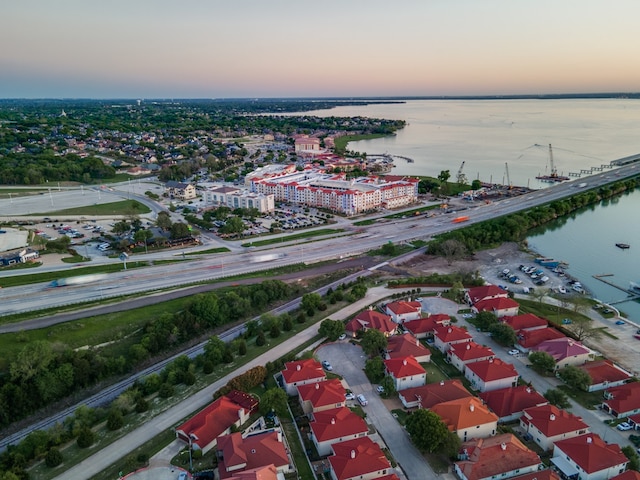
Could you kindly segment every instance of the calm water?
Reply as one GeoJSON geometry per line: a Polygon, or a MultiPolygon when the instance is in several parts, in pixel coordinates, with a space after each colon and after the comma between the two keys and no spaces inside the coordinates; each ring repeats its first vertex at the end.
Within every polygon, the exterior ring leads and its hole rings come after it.
{"type": "MultiPolygon", "coordinates": [[[[553,100],[409,101],[405,104],[358,106],[311,112],[319,116],[363,116],[405,120],[409,124],[394,137],[349,143],[349,149],[372,154],[387,153],[414,158],[414,164],[397,158],[393,173],[400,174],[437,176],[440,171],[448,169],[454,177],[462,161],[466,161],[464,170],[468,178],[504,183],[506,162],[512,184],[541,188],[548,185],[535,180],[536,175],[548,173],[548,143],[553,144],[554,162],[559,173],[565,174],[608,163],[612,160],[640,152],[640,100],[616,99],[590,99],[586,100],[553,100]]],[[[593,207],[555,223],[542,232],[529,237],[530,246],[543,255],[570,262],[569,273],[580,280],[601,301],[623,300],[625,294],[594,279],[595,274],[615,274],[609,280],[625,288],[632,281],[640,281],[640,217],[637,206],[640,202],[640,191],[635,191],[611,202],[593,207]],[[632,247],[625,251],[614,246],[616,242],[628,243],[632,247]]],[[[640,303],[627,302],[617,306],[633,320],[640,322],[640,303]]]]}

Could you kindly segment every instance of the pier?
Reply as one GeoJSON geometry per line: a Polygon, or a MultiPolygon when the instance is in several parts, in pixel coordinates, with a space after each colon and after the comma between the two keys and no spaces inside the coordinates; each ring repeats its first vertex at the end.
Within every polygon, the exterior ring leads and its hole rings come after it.
{"type": "Polygon", "coordinates": [[[414,159],[405,156],[393,154],[383,153],[385,154],[367,154],[367,158],[374,157],[381,157],[387,160],[392,162],[394,158],[398,158],[407,161],[407,163],[414,163],[414,159]]]}
{"type": "Polygon", "coordinates": [[[608,302],[609,305],[612,305],[640,299],[640,294],[633,291],[629,288],[622,287],[607,279],[604,277],[613,277],[613,274],[607,273],[609,274],[599,274],[593,275],[593,278],[602,282],[627,294],[629,296],[624,299],[611,302],[608,302]]]}

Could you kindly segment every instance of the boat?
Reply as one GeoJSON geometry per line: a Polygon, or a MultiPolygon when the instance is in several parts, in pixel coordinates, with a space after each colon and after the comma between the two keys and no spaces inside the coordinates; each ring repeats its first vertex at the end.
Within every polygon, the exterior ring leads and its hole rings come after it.
{"type": "Polygon", "coordinates": [[[617,243],[615,244],[618,248],[623,249],[629,249],[630,247],[630,245],[625,243],[617,243]]]}
{"type": "Polygon", "coordinates": [[[555,268],[559,266],[561,262],[560,261],[549,258],[536,258],[534,261],[540,265],[546,267],[551,268],[555,268]]]}
{"type": "Polygon", "coordinates": [[[554,164],[553,158],[552,147],[549,143],[549,156],[551,172],[549,175],[542,175],[536,176],[536,179],[543,181],[552,183],[557,182],[561,182],[570,180],[570,178],[566,176],[562,176],[558,175],[557,170],[554,164]]]}
{"type": "Polygon", "coordinates": [[[630,290],[640,293],[640,283],[637,283],[632,281],[631,283],[630,281],[630,290]]]}

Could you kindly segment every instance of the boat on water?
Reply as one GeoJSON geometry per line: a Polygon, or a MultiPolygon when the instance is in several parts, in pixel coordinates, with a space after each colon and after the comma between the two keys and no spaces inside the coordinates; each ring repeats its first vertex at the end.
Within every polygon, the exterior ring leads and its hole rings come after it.
{"type": "Polygon", "coordinates": [[[635,292],[640,293],[640,283],[635,282],[631,281],[630,284],[630,290],[635,292]]]}
{"type": "Polygon", "coordinates": [[[630,247],[630,245],[625,243],[616,243],[615,246],[621,249],[629,249],[630,247]]]}
{"type": "Polygon", "coordinates": [[[546,182],[554,183],[555,182],[561,182],[570,180],[570,178],[566,176],[562,176],[557,173],[557,170],[554,164],[553,158],[552,147],[549,143],[549,157],[551,173],[548,175],[542,175],[536,176],[536,179],[546,182]]]}

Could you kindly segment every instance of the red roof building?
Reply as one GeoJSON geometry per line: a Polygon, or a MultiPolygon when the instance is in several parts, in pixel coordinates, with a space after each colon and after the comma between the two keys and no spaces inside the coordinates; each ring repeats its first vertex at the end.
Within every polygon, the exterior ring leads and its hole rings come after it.
{"type": "Polygon", "coordinates": [[[398,392],[400,400],[405,408],[419,408],[430,409],[437,404],[457,399],[470,397],[473,395],[468,392],[460,380],[455,379],[436,383],[428,384],[423,386],[406,389],[398,392]]]}
{"type": "MultiPolygon", "coordinates": [[[[454,463],[454,471],[461,480],[485,480],[498,478],[505,479],[516,477],[521,478],[534,474],[543,465],[537,454],[529,449],[512,434],[502,434],[491,438],[473,439],[462,444],[460,460],[454,463]]],[[[542,480],[539,476],[536,480],[542,480]]]]}
{"type": "Polygon", "coordinates": [[[499,318],[506,316],[513,316],[518,314],[519,308],[519,303],[510,298],[499,297],[501,298],[488,299],[477,302],[473,305],[473,309],[478,312],[488,311],[495,314],[499,318]]]}
{"type": "Polygon", "coordinates": [[[468,364],[466,368],[465,376],[469,381],[474,389],[483,392],[516,386],[519,375],[513,365],[505,362],[498,358],[468,364]]]}
{"type": "Polygon", "coordinates": [[[297,386],[314,383],[326,380],[326,375],[320,363],[313,359],[304,359],[285,363],[285,368],[281,372],[285,389],[290,397],[298,394],[297,386]]]}
{"type": "MultiPolygon", "coordinates": [[[[197,449],[203,450],[203,455],[216,446],[216,441],[219,436],[229,432],[232,426],[239,426],[248,419],[252,411],[229,398],[229,396],[224,395],[213,402],[181,425],[176,428],[176,437],[197,449]]],[[[237,399],[249,395],[242,392],[231,392],[237,399]]],[[[255,407],[255,403],[243,400],[243,404],[255,407]]]]}
{"type": "Polygon", "coordinates": [[[547,328],[532,330],[523,330],[518,333],[518,343],[522,351],[528,352],[536,346],[545,341],[565,337],[565,335],[558,330],[554,328],[547,327],[547,328]]]}
{"type": "Polygon", "coordinates": [[[521,385],[522,386],[510,387],[481,393],[479,396],[492,411],[497,414],[501,422],[510,422],[516,420],[521,417],[524,409],[540,406],[548,404],[548,402],[542,395],[535,391],[532,387],[521,385]]]}
{"type": "Polygon", "coordinates": [[[447,360],[461,372],[465,373],[465,366],[471,363],[491,359],[495,357],[495,355],[491,348],[483,346],[472,341],[464,343],[453,345],[450,348],[447,353],[447,360]]]}
{"type": "Polygon", "coordinates": [[[417,338],[433,337],[434,331],[437,327],[448,326],[452,323],[449,315],[443,314],[433,314],[428,317],[426,317],[415,320],[408,321],[403,324],[404,329],[412,333],[417,338]]]}
{"type": "Polygon", "coordinates": [[[621,474],[615,476],[610,479],[611,480],[640,480],[640,472],[633,470],[627,470],[621,474]]]}
{"type": "Polygon", "coordinates": [[[554,443],[554,448],[552,462],[565,476],[570,477],[574,475],[579,476],[580,480],[606,480],[623,473],[628,463],[628,459],[621,450],[619,445],[614,443],[607,444],[596,434],[590,433],[554,443]]]}
{"type": "Polygon", "coordinates": [[[523,330],[536,330],[548,327],[548,321],[531,313],[522,314],[513,316],[506,316],[501,318],[502,322],[510,326],[517,333],[523,330]]]}
{"type": "Polygon", "coordinates": [[[340,380],[336,379],[333,379],[311,384],[303,385],[298,386],[299,400],[303,410],[307,414],[314,412],[342,407],[346,406],[346,401],[345,397],[346,391],[340,380]]]}
{"type": "Polygon", "coordinates": [[[364,419],[346,407],[339,408],[313,413],[313,421],[309,424],[312,435],[312,439],[320,456],[325,456],[330,454],[332,444],[362,437],[368,435],[368,427],[364,419]]]}
{"type": "Polygon", "coordinates": [[[444,354],[449,350],[449,346],[472,341],[472,337],[467,330],[453,325],[449,326],[444,326],[436,328],[434,332],[434,346],[444,354]]]}
{"type": "Polygon", "coordinates": [[[544,450],[551,450],[556,442],[562,440],[582,435],[589,432],[589,426],[580,418],[564,410],[558,409],[555,405],[548,404],[542,406],[525,409],[520,419],[520,425],[523,430],[531,435],[532,439],[544,450]]]}
{"type": "Polygon", "coordinates": [[[332,447],[334,454],[328,458],[332,472],[332,478],[336,480],[349,480],[353,479],[372,480],[387,475],[391,475],[393,471],[391,466],[384,453],[378,444],[374,442],[367,436],[357,439],[333,444],[332,447]]]}
{"type": "Polygon", "coordinates": [[[401,358],[395,358],[384,361],[386,372],[393,378],[396,390],[399,391],[409,388],[425,385],[426,381],[426,372],[413,356],[401,358]]]}
{"type": "Polygon", "coordinates": [[[402,335],[396,335],[389,337],[386,352],[386,359],[399,358],[404,358],[412,355],[419,363],[426,363],[430,361],[431,355],[431,351],[419,342],[420,341],[410,333],[406,333],[402,335]]]}
{"type": "Polygon", "coordinates": [[[254,469],[246,470],[234,473],[235,474],[227,479],[229,480],[278,480],[278,473],[276,468],[273,464],[266,466],[262,467],[258,467],[254,469]]]}
{"type": "Polygon", "coordinates": [[[604,410],[617,418],[628,417],[640,413],[640,382],[631,382],[623,385],[607,389],[604,393],[605,399],[602,405],[604,410]]]}
{"type": "Polygon", "coordinates": [[[601,361],[588,362],[578,367],[587,373],[591,379],[588,391],[597,391],[622,385],[632,378],[631,374],[609,360],[599,360],[601,361]]]}
{"type": "Polygon", "coordinates": [[[563,337],[558,339],[548,340],[543,342],[532,348],[533,351],[540,351],[545,352],[552,356],[556,362],[556,370],[570,365],[575,366],[581,365],[593,358],[593,352],[579,342],[567,337],[563,337]]]}
{"type": "Polygon", "coordinates": [[[478,398],[471,396],[437,404],[432,407],[431,411],[437,414],[452,432],[456,433],[462,441],[466,441],[472,438],[483,438],[495,435],[497,427],[498,417],[489,410],[478,398]]]}
{"type": "Polygon", "coordinates": [[[422,303],[418,301],[399,301],[386,304],[385,309],[386,313],[391,316],[392,320],[396,323],[401,324],[407,321],[413,320],[421,318],[422,303]]]}
{"type": "Polygon", "coordinates": [[[486,300],[497,298],[508,298],[508,292],[505,290],[495,285],[482,285],[484,286],[474,287],[467,290],[466,295],[467,302],[471,305],[481,301],[486,300]]]}
{"type": "Polygon", "coordinates": [[[352,336],[355,337],[358,332],[363,332],[371,328],[376,329],[384,333],[387,337],[395,334],[397,330],[397,325],[392,321],[390,316],[381,313],[374,310],[369,309],[360,313],[346,324],[345,331],[352,336]]]}
{"type": "Polygon", "coordinates": [[[538,470],[537,472],[520,475],[516,476],[511,478],[514,480],[561,480],[559,475],[553,470],[548,468],[543,470],[538,470]]]}
{"type": "Polygon", "coordinates": [[[244,470],[251,470],[271,465],[275,466],[277,471],[283,474],[294,471],[282,440],[282,435],[280,431],[265,431],[244,437],[238,432],[219,437],[217,450],[219,475],[221,479],[229,478],[244,470]]]}

